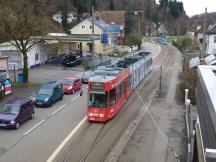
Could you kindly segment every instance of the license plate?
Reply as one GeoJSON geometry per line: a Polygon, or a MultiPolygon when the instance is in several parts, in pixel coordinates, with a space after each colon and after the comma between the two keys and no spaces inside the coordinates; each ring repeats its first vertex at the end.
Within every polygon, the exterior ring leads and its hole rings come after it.
{"type": "Polygon", "coordinates": [[[37,103],[38,105],[42,105],[42,103],[37,103]]]}
{"type": "Polygon", "coordinates": [[[1,127],[5,127],[7,125],[5,124],[0,124],[1,127]]]}

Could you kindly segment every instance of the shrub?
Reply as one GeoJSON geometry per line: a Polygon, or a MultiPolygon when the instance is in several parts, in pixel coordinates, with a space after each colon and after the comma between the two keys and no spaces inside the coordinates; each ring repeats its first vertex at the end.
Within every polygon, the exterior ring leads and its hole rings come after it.
{"type": "Polygon", "coordinates": [[[180,87],[183,97],[185,93],[185,89],[189,89],[189,99],[190,99],[192,104],[195,104],[196,102],[195,92],[196,90],[197,77],[197,73],[196,69],[192,69],[186,68],[187,69],[182,68],[185,69],[181,72],[180,77],[180,87]]]}

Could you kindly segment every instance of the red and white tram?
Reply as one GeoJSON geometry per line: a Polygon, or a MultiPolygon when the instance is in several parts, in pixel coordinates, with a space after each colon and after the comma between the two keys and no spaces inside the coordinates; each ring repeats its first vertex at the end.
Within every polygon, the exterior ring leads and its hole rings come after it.
{"type": "Polygon", "coordinates": [[[93,121],[104,122],[114,117],[118,113],[125,102],[132,92],[140,83],[151,70],[152,64],[152,56],[150,52],[146,53],[140,53],[134,56],[126,58],[123,60],[118,62],[117,64],[99,68],[99,69],[95,70],[95,76],[90,78],[88,84],[88,105],[87,116],[89,121],[93,121]]]}

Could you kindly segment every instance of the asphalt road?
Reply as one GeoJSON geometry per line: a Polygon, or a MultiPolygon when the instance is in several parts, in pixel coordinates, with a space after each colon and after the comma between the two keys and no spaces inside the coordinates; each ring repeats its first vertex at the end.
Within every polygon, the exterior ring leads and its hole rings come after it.
{"type": "MultiPolygon", "coordinates": [[[[71,95],[65,95],[63,100],[56,103],[50,108],[35,108],[35,118],[26,122],[17,130],[0,129],[0,162],[42,162],[46,161],[61,143],[68,135],[80,122],[86,115],[87,98],[86,85],[83,88],[83,95],[81,98],[78,93],[71,95]]],[[[109,147],[113,144],[113,140],[117,139],[120,133],[127,125],[136,113],[141,105],[140,101],[134,102],[138,97],[133,94],[127,102],[128,103],[124,110],[122,110],[118,116],[103,126],[102,135],[105,139],[99,141],[97,146],[89,158],[89,161],[98,161],[101,157],[101,151],[106,154],[107,147],[109,147]],[[129,108],[133,106],[133,110],[129,108]]],[[[43,73],[45,69],[34,70],[30,78],[39,83],[43,83],[51,78],[47,75],[52,75],[56,79],[60,79],[71,74],[68,69],[63,72],[61,68],[55,69],[50,68],[50,72],[45,67],[46,73],[43,73]],[[44,78],[38,79],[44,74],[44,78]]],[[[155,85],[151,84],[151,80],[159,77],[159,73],[156,72],[149,75],[147,79],[140,86],[139,91],[148,99],[148,92],[151,92],[155,85]],[[145,86],[145,91],[141,90],[145,86]]],[[[90,147],[94,140],[95,136],[102,125],[94,123],[86,135],[84,142],[79,146],[88,150],[87,144],[88,142],[90,147]]],[[[70,149],[64,151],[61,155],[64,159],[70,149]]],[[[81,76],[82,72],[80,71],[72,72],[77,76],[81,76]]],[[[87,121],[83,124],[88,126],[89,122],[87,121]]],[[[71,161],[71,157],[69,156],[68,160],[71,161]]],[[[79,158],[79,154],[74,158],[79,158]]],[[[71,139],[73,144],[73,139],[71,139]]]]}
{"type": "MultiPolygon", "coordinates": [[[[20,162],[29,161],[34,162],[46,161],[52,153],[75,126],[84,118],[86,114],[87,95],[87,85],[84,85],[82,89],[83,89],[83,96],[79,97],[79,92],[71,95],[65,95],[63,100],[56,103],[50,108],[35,108],[35,118],[24,123],[18,130],[14,130],[0,129],[0,162],[20,162]]],[[[80,76],[82,72],[78,72],[75,76],[80,76]]]]}

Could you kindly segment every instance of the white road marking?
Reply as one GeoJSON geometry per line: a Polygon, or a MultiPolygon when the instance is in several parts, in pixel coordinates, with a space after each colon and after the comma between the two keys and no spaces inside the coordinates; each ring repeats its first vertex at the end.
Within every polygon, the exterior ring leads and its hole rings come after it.
{"type": "Polygon", "coordinates": [[[54,159],[55,161],[55,159],[60,152],[64,147],[69,140],[71,139],[78,129],[82,126],[85,121],[86,123],[87,117],[84,117],[82,120],[70,133],[61,143],[57,148],[52,154],[47,161],[48,162],[52,162],[54,159]]]}
{"type": "Polygon", "coordinates": [[[63,109],[66,105],[64,105],[52,113],[52,115],[56,114],[57,112],[63,109]]]}
{"type": "MultiPolygon", "coordinates": [[[[48,119],[44,119],[46,120],[43,120],[37,124],[29,130],[23,134],[25,135],[29,134],[29,133],[39,126],[48,119]]],[[[61,110],[66,106],[68,105],[65,104],[59,108],[53,112],[52,112],[50,116],[48,116],[48,118],[54,115],[61,110]]],[[[75,97],[70,100],[71,102],[75,100],[79,97],[81,97],[79,95],[75,97]]]]}
{"type": "Polygon", "coordinates": [[[28,131],[23,134],[26,135],[28,134],[40,125],[44,122],[46,121],[44,120],[43,120],[37,124],[29,130],[28,131]]]}
{"type": "Polygon", "coordinates": [[[79,97],[81,96],[79,95],[75,97],[70,100],[71,102],[78,98],[79,97]]]}

